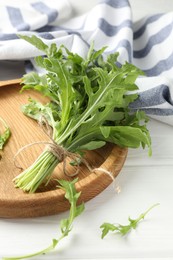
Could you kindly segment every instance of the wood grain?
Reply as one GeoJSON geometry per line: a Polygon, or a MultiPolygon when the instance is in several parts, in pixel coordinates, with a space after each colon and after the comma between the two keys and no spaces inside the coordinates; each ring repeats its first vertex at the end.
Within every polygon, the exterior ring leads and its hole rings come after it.
{"type": "Polygon", "coordinates": [[[21,81],[21,79],[14,79],[10,80],[0,81],[0,87],[5,87],[6,86],[19,84],[21,81]]]}
{"type": "MultiPolygon", "coordinates": [[[[35,217],[56,214],[64,211],[69,208],[69,203],[64,198],[64,192],[60,189],[57,188],[57,179],[68,179],[63,175],[62,163],[58,166],[57,166],[49,183],[46,187],[42,186],[35,194],[28,194],[14,187],[13,178],[20,173],[20,170],[14,166],[13,159],[18,149],[27,144],[38,141],[47,141],[47,137],[38,126],[36,122],[24,116],[20,110],[20,106],[27,102],[29,96],[42,102],[47,101],[38,94],[38,93],[30,91],[26,91],[20,95],[19,91],[21,87],[13,81],[0,86],[0,115],[7,123],[12,131],[12,135],[8,143],[0,154],[1,157],[0,162],[0,217],[16,218],[25,217],[35,217]]],[[[111,145],[110,144],[100,149],[86,153],[86,158],[92,167],[101,167],[112,172],[115,178],[120,171],[125,161],[127,154],[127,149],[123,149],[117,146],[111,145]]],[[[79,179],[76,185],[77,190],[82,192],[79,203],[83,200],[85,202],[95,197],[107,187],[113,181],[107,174],[100,172],[91,172],[83,165],[81,165],[79,175],[78,174],[79,179]]],[[[19,156],[17,163],[19,164],[24,168],[28,167],[36,159],[39,154],[43,151],[44,147],[38,145],[28,149],[19,156]]],[[[72,172],[76,169],[68,164],[67,172],[72,172]]],[[[0,126],[0,131],[2,130],[2,126],[0,126]]]]}

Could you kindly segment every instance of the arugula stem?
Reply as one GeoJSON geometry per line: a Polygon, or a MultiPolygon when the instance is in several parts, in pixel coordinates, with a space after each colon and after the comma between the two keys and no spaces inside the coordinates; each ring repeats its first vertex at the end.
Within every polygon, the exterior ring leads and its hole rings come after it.
{"type": "Polygon", "coordinates": [[[2,260],[17,260],[29,258],[37,256],[43,254],[50,252],[53,248],[54,250],[53,244],[53,242],[50,246],[45,249],[32,254],[24,255],[26,256],[16,257],[3,257],[2,260]]]}
{"type": "Polygon", "coordinates": [[[35,192],[40,185],[44,180],[49,179],[52,173],[52,172],[59,162],[56,156],[54,155],[50,152],[46,150],[45,150],[30,167],[16,177],[14,178],[15,184],[16,187],[20,187],[21,188],[25,191],[29,191],[31,193],[35,192]]]}
{"type": "Polygon", "coordinates": [[[71,226],[75,217],[75,208],[76,206],[74,202],[72,200],[71,205],[69,216],[69,221],[67,227],[66,226],[65,230],[62,234],[58,239],[53,239],[53,241],[51,245],[44,249],[35,253],[26,255],[25,256],[15,257],[5,257],[1,259],[3,260],[17,260],[29,258],[44,254],[49,252],[53,250],[56,246],[64,237],[68,235],[69,231],[71,230],[71,226]]]}
{"type": "Polygon", "coordinates": [[[59,238],[57,239],[53,239],[51,245],[44,249],[35,253],[17,257],[3,257],[2,260],[17,260],[29,258],[44,254],[49,252],[54,249],[57,245],[64,237],[68,235],[72,228],[72,224],[75,218],[81,214],[83,212],[84,208],[84,204],[82,204],[79,206],[77,206],[77,201],[80,195],[80,192],[77,192],[75,188],[75,183],[76,183],[78,179],[74,179],[74,180],[70,182],[63,180],[59,181],[60,185],[59,187],[61,187],[65,192],[65,198],[69,201],[70,205],[70,209],[69,216],[67,219],[62,219],[60,224],[61,230],[61,234],[59,238]]]}
{"type": "Polygon", "coordinates": [[[148,213],[150,211],[155,207],[159,205],[159,203],[157,203],[153,205],[147,210],[143,213],[135,220],[136,224],[141,220],[145,218],[145,217],[148,213]]]}

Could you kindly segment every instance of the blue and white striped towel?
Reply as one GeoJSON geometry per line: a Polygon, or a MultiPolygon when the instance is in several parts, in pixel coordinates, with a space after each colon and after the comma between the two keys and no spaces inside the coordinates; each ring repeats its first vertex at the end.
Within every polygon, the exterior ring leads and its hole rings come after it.
{"type": "Polygon", "coordinates": [[[131,9],[128,0],[101,0],[90,12],[78,17],[73,17],[72,8],[67,0],[60,1],[48,0],[0,0],[0,60],[23,60],[30,61],[25,69],[37,69],[34,62],[33,58],[42,53],[26,42],[18,38],[16,34],[18,31],[21,34],[30,35],[35,34],[43,39],[48,44],[54,42],[59,45],[63,43],[72,51],[76,52],[83,56],[85,55],[91,42],[94,41],[96,50],[106,45],[108,47],[106,51],[108,53],[119,51],[119,62],[122,63],[126,60],[135,64],[146,73],[146,77],[137,79],[137,83],[140,89],[139,92],[140,96],[138,100],[132,104],[132,108],[137,109],[142,108],[151,117],[171,125],[173,125],[173,29],[173,13],[160,14],[147,17],[133,24],[131,14],[131,9]]]}

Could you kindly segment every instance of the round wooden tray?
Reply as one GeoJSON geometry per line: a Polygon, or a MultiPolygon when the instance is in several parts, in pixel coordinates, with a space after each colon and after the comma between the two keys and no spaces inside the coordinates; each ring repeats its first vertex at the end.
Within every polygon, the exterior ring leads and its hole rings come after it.
{"type": "MultiPolygon", "coordinates": [[[[5,147],[3,151],[0,151],[0,217],[16,218],[23,217],[35,217],[55,214],[69,209],[69,203],[65,200],[63,191],[57,187],[57,179],[68,178],[63,175],[62,164],[57,166],[49,183],[47,186],[42,186],[35,194],[28,194],[14,187],[13,178],[20,173],[20,170],[14,166],[13,159],[17,151],[23,146],[32,142],[43,141],[47,141],[47,137],[41,130],[35,121],[23,115],[20,109],[21,105],[28,102],[28,96],[45,103],[45,99],[41,97],[38,93],[30,91],[26,91],[21,94],[19,92],[21,85],[17,84],[18,80],[0,83],[0,115],[7,123],[12,131],[12,135],[8,143],[5,147]]],[[[117,146],[111,145],[110,144],[100,149],[86,153],[86,159],[92,167],[101,167],[113,173],[114,177],[116,177],[120,171],[125,161],[127,154],[127,149],[123,149],[117,146]]],[[[81,192],[79,203],[83,200],[85,202],[93,198],[105,189],[113,180],[106,174],[102,172],[91,172],[83,165],[81,165],[76,186],[77,190],[81,192]]],[[[18,157],[17,162],[19,164],[24,168],[28,167],[37,157],[45,147],[39,145],[29,148],[18,157]]],[[[67,171],[71,172],[76,169],[68,164],[67,171]]],[[[1,125],[0,130],[2,130],[1,125]]]]}

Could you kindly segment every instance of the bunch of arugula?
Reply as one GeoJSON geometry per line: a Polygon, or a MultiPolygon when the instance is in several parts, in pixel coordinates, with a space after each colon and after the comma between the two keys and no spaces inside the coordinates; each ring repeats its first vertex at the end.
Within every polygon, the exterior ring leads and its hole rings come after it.
{"type": "MultiPolygon", "coordinates": [[[[102,147],[108,142],[124,147],[138,148],[141,144],[144,149],[147,144],[151,155],[151,141],[149,133],[146,126],[148,119],[143,111],[133,112],[129,110],[129,104],[135,100],[139,95],[135,93],[138,88],[135,83],[136,79],[139,75],[143,75],[143,72],[133,65],[126,62],[121,66],[117,66],[117,53],[108,55],[106,59],[103,58],[105,47],[95,52],[92,44],[86,58],[83,58],[77,54],[71,52],[64,46],[57,47],[54,43],[49,47],[40,39],[35,36],[30,37],[26,36],[19,36],[46,54],[35,58],[36,64],[45,70],[45,74],[41,76],[34,72],[29,73],[23,77],[22,82],[24,85],[22,89],[33,89],[50,98],[50,102],[45,105],[31,99],[29,104],[23,106],[23,113],[32,118],[39,121],[42,116],[46,119],[48,123],[52,128],[52,137],[55,143],[67,151],[72,153],[81,154],[83,150],[93,150],[102,147]]],[[[42,182],[49,179],[54,169],[60,161],[57,157],[48,150],[46,148],[32,166],[31,166],[14,179],[16,186],[26,191],[35,192],[42,182]]]]}

